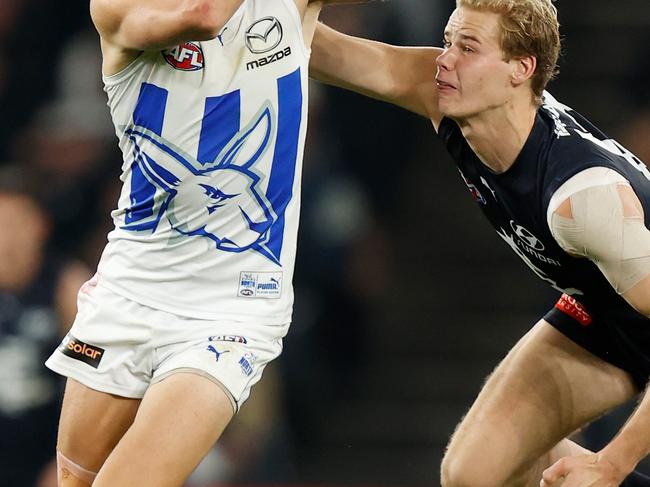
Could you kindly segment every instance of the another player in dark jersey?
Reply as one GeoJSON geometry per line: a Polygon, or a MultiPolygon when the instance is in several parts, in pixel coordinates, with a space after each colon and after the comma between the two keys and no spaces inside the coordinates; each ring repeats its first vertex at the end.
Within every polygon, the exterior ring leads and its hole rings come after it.
{"type": "Polygon", "coordinates": [[[543,90],[555,73],[561,43],[556,9],[550,0],[460,0],[445,29],[444,49],[396,47],[340,34],[322,25],[317,29],[310,68],[318,79],[396,104],[429,118],[456,162],[466,184],[498,233],[539,277],[564,293],[559,302],[513,349],[488,380],[478,398],[453,435],[442,466],[442,485],[481,487],[526,486],[601,487],[620,485],[650,485],[650,480],[633,471],[650,450],[650,398],[645,397],[622,430],[604,449],[593,454],[565,438],[572,432],[645,390],[650,374],[650,176],[645,165],[571,109],[559,103],[543,90]]]}

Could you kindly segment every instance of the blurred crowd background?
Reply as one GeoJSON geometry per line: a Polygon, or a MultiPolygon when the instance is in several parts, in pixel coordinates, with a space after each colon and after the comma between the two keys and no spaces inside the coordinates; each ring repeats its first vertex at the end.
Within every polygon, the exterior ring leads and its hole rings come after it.
{"type": "MultiPolygon", "coordinates": [[[[230,484],[438,485],[438,469],[446,441],[494,365],[557,299],[503,244],[482,217],[427,121],[392,106],[312,83],[309,137],[304,167],[303,209],[295,287],[296,299],[294,321],[281,358],[269,368],[247,404],[189,483],[195,487],[230,484]]],[[[117,202],[121,159],[102,90],[98,38],[88,18],[88,0],[0,0],[0,472],[1,484],[13,487],[55,487],[52,461],[62,381],[41,365],[73,321],[77,288],[92,274],[111,226],[109,214],[117,202]]],[[[560,78],[549,86],[554,95],[586,116],[645,160],[650,162],[650,4],[645,0],[557,1],[565,39],[560,78]]],[[[455,3],[451,0],[395,0],[364,6],[328,7],[322,19],[341,30],[398,44],[439,45],[444,24],[455,3]]],[[[629,405],[581,433],[581,441],[595,449],[606,443],[633,405],[629,405]]]]}

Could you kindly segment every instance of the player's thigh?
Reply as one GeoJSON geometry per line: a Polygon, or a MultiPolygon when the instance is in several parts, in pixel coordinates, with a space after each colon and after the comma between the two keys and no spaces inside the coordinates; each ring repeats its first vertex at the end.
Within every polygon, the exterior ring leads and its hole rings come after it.
{"type": "Polygon", "coordinates": [[[93,486],[98,487],[116,486],[125,487],[180,487],[218,438],[234,414],[231,398],[214,381],[196,373],[178,372],[151,386],[144,397],[134,423],[114,450],[100,471],[93,486]]]}
{"type": "Polygon", "coordinates": [[[517,344],[489,378],[470,410],[453,435],[443,465],[443,480],[447,481],[446,485],[505,485],[536,467],[539,460],[564,438],[585,424],[632,397],[637,392],[631,378],[626,372],[596,357],[580,347],[542,320],[517,344]]]}
{"type": "Polygon", "coordinates": [[[93,390],[72,379],[68,378],[60,417],[57,448],[66,458],[92,472],[97,472],[134,420],[140,401],[139,399],[125,398],[93,390]]]}

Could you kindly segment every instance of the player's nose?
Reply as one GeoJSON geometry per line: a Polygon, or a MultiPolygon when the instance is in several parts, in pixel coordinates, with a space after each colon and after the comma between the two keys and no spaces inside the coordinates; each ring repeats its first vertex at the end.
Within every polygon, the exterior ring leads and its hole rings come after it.
{"type": "Polygon", "coordinates": [[[454,64],[455,60],[455,56],[452,49],[446,49],[437,57],[436,62],[436,67],[440,70],[449,71],[453,69],[454,64]]]}

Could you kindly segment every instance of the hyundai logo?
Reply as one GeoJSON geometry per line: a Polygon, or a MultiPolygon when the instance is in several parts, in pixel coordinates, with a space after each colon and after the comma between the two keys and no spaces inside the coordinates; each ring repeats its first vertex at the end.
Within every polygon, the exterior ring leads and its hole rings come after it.
{"type": "Polygon", "coordinates": [[[513,221],[510,222],[512,228],[515,233],[524,244],[533,249],[539,251],[545,250],[545,247],[541,241],[536,237],[528,230],[522,226],[517,224],[513,221]]]}
{"type": "Polygon", "coordinates": [[[264,17],[249,27],[245,34],[245,40],[247,48],[254,54],[261,54],[272,50],[278,46],[282,40],[283,36],[283,31],[282,26],[278,19],[274,17],[264,17]]]}

